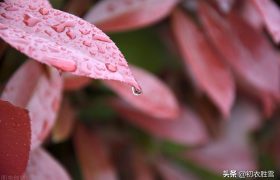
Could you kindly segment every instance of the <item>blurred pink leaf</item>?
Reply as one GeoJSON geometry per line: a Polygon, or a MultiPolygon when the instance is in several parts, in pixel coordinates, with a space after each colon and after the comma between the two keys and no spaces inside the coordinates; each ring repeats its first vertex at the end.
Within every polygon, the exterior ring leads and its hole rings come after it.
{"type": "Polygon", "coordinates": [[[69,73],[65,73],[63,77],[64,77],[64,90],[69,91],[73,91],[81,89],[88,85],[92,82],[92,79],[87,77],[74,75],[69,73]]]}
{"type": "Polygon", "coordinates": [[[216,3],[221,11],[225,13],[229,13],[233,6],[236,0],[215,0],[216,2],[216,3]]]}
{"type": "Polygon", "coordinates": [[[60,106],[61,95],[62,89],[62,80],[57,71],[53,69],[48,69],[42,65],[32,60],[28,60],[25,64],[22,65],[10,79],[5,88],[1,97],[1,99],[9,101],[15,105],[29,110],[29,114],[31,121],[31,129],[32,133],[31,144],[31,148],[32,150],[37,147],[42,143],[49,133],[54,123],[58,111],[60,106]]]}
{"type": "Polygon", "coordinates": [[[213,101],[218,107],[224,116],[228,116],[235,97],[235,87],[233,78],[230,72],[228,67],[222,62],[223,60],[217,52],[210,46],[212,46],[191,19],[178,9],[179,10],[174,11],[172,19],[172,27],[177,41],[182,54],[183,55],[186,68],[190,70],[199,88],[205,92],[213,101]]]}
{"type": "Polygon", "coordinates": [[[3,175],[19,176],[23,174],[26,168],[28,162],[30,149],[31,130],[30,126],[30,121],[27,110],[14,106],[8,102],[0,100],[0,145],[1,143],[0,150],[0,178],[2,174],[3,175]]]}
{"type": "Polygon", "coordinates": [[[258,30],[261,30],[263,26],[263,20],[260,13],[257,9],[255,5],[254,7],[254,2],[250,0],[248,1],[244,1],[242,2],[243,4],[241,8],[240,12],[234,12],[236,13],[240,13],[242,17],[245,20],[253,27],[258,30]]]}
{"type": "Polygon", "coordinates": [[[157,118],[168,119],[173,119],[179,116],[179,106],[177,101],[172,91],[161,81],[152,74],[144,70],[134,66],[131,67],[132,72],[141,86],[143,90],[143,94],[140,96],[136,96],[130,93],[130,88],[125,85],[115,81],[103,81],[106,85],[118,94],[130,104],[141,111],[149,115],[157,118]]]}
{"type": "Polygon", "coordinates": [[[29,160],[27,169],[25,173],[26,178],[29,180],[46,180],[44,179],[53,180],[70,180],[70,178],[68,174],[59,163],[44,150],[40,148],[38,148],[31,152],[30,156],[30,160],[29,160]]]}
{"type": "Polygon", "coordinates": [[[86,20],[93,23],[104,31],[108,31],[113,32],[130,30],[145,27],[151,25],[161,20],[166,17],[179,1],[177,0],[140,0],[142,1],[136,0],[114,0],[116,1],[108,0],[104,0],[99,3],[91,9],[85,17],[86,20]]]}
{"type": "Polygon", "coordinates": [[[73,131],[75,123],[75,114],[76,114],[74,109],[71,105],[69,101],[66,98],[63,102],[56,121],[54,127],[52,131],[52,139],[55,143],[59,143],[69,138],[69,137],[73,131]]]}
{"type": "Polygon", "coordinates": [[[276,96],[279,100],[279,55],[268,42],[263,35],[252,27],[241,18],[233,17],[235,15],[231,13],[231,18],[225,19],[221,16],[205,3],[200,3],[200,16],[203,24],[207,32],[207,34],[210,38],[215,46],[224,57],[224,59],[231,67],[241,85],[246,88],[251,93],[259,96],[264,99],[270,96],[272,100],[276,96]]]}
{"type": "Polygon", "coordinates": [[[256,5],[262,16],[267,28],[273,39],[275,43],[280,43],[280,8],[272,1],[274,0],[254,0],[254,2],[256,5]]]}
{"type": "Polygon", "coordinates": [[[177,166],[171,162],[163,158],[157,158],[155,161],[155,165],[157,169],[158,170],[161,177],[165,180],[188,180],[186,179],[193,180],[197,180],[198,178],[196,176],[189,172],[184,169],[182,169],[178,166],[177,166]]]}
{"type": "Polygon", "coordinates": [[[104,143],[99,135],[97,134],[92,133],[88,132],[86,128],[81,125],[79,125],[75,134],[74,138],[74,142],[77,155],[80,165],[83,176],[85,180],[105,180],[103,179],[110,180],[115,180],[117,179],[117,175],[112,164],[111,164],[109,155],[108,148],[104,143]]]}
{"type": "Polygon", "coordinates": [[[149,116],[137,110],[132,108],[127,104],[121,101],[114,100],[111,103],[114,109],[116,109],[120,114],[122,116],[131,123],[137,127],[138,127],[157,137],[168,140],[185,145],[193,146],[203,144],[208,140],[208,135],[205,128],[203,124],[197,115],[192,111],[185,107],[183,108],[181,113],[179,117],[171,121],[163,121],[160,119],[149,116]]]}
{"type": "Polygon", "coordinates": [[[228,121],[223,124],[222,128],[223,132],[218,139],[201,148],[193,149],[185,153],[185,157],[200,165],[218,173],[220,173],[224,170],[234,169],[235,170],[255,170],[257,167],[256,160],[254,154],[253,148],[248,139],[248,135],[251,131],[256,129],[260,126],[260,122],[261,118],[260,114],[256,107],[251,104],[244,102],[238,102],[233,109],[232,115],[228,121]]]}
{"type": "Polygon", "coordinates": [[[146,157],[147,155],[142,152],[142,151],[134,149],[132,152],[131,159],[131,164],[134,175],[134,180],[152,180],[154,179],[153,174],[153,172],[150,166],[146,157]]]}
{"type": "Polygon", "coordinates": [[[133,77],[123,56],[116,46],[107,35],[93,25],[73,15],[54,9],[44,6],[30,4],[31,0],[25,0],[30,3],[10,2],[0,4],[0,37],[18,50],[30,57],[43,63],[53,66],[62,71],[70,72],[77,75],[85,76],[100,79],[109,79],[118,80],[127,83],[136,88],[141,89],[133,77]]]}

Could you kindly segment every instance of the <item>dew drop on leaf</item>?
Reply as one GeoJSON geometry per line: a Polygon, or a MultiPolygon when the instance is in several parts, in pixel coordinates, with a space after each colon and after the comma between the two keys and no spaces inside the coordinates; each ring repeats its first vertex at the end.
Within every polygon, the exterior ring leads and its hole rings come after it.
{"type": "Polygon", "coordinates": [[[117,67],[109,63],[106,63],[105,65],[107,70],[111,72],[116,72],[117,71],[117,67]]]}
{"type": "Polygon", "coordinates": [[[138,96],[142,94],[142,90],[140,89],[138,89],[133,86],[131,87],[133,95],[138,96]]]}

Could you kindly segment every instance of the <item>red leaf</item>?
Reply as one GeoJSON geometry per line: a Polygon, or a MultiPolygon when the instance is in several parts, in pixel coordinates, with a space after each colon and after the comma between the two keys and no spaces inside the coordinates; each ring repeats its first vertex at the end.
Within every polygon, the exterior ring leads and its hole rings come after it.
{"type": "Polygon", "coordinates": [[[123,56],[114,43],[101,31],[91,24],[73,15],[57,10],[43,6],[36,5],[32,7],[26,3],[10,2],[0,4],[0,35],[4,40],[17,49],[28,56],[38,61],[55,67],[60,70],[70,72],[74,74],[95,78],[104,79],[109,79],[118,80],[127,83],[136,88],[141,89],[133,77],[123,56]],[[14,10],[8,10],[12,8],[14,10]]]}
{"type": "Polygon", "coordinates": [[[113,32],[130,30],[144,27],[155,23],[161,20],[167,16],[173,8],[178,2],[178,0],[147,0],[143,1],[135,0],[117,0],[113,1],[109,0],[104,0],[99,3],[91,9],[85,17],[85,19],[92,23],[96,25],[100,28],[105,31],[109,31],[113,32]]]}
{"type": "Polygon", "coordinates": [[[66,99],[65,99],[62,104],[59,114],[53,129],[52,132],[52,140],[56,143],[58,143],[68,139],[72,132],[74,128],[75,122],[75,111],[73,107],[71,106],[70,102],[66,99]]]}
{"type": "Polygon", "coordinates": [[[230,66],[241,84],[246,87],[250,92],[263,98],[270,96],[279,97],[279,55],[267,41],[265,37],[240,18],[234,17],[234,14],[231,14],[231,18],[225,19],[204,3],[201,3],[200,10],[201,19],[206,29],[209,36],[213,43],[223,56],[226,61],[230,66]]]}
{"type": "Polygon", "coordinates": [[[69,91],[73,91],[81,89],[88,85],[92,82],[92,79],[87,77],[74,75],[67,73],[65,73],[64,76],[64,90],[69,91]]]}
{"type": "Polygon", "coordinates": [[[42,179],[42,180],[46,179],[53,180],[70,180],[70,178],[68,174],[59,163],[44,150],[40,148],[38,148],[33,151],[32,151],[31,155],[25,175],[26,175],[27,179],[32,180],[37,180],[42,179]]]}
{"type": "Polygon", "coordinates": [[[28,109],[31,122],[32,137],[31,140],[31,149],[38,147],[44,140],[49,133],[54,123],[60,104],[61,95],[62,89],[62,80],[57,71],[53,69],[47,69],[40,64],[34,61],[29,60],[23,65],[20,68],[11,78],[7,84],[4,90],[1,98],[5,100],[9,101],[15,105],[28,109]]]}
{"type": "Polygon", "coordinates": [[[193,112],[187,108],[183,108],[181,115],[177,119],[170,121],[163,121],[159,119],[149,116],[138,111],[132,108],[128,105],[123,102],[117,101],[113,101],[112,106],[127,120],[131,123],[140,128],[157,137],[168,140],[178,143],[186,145],[197,145],[205,143],[209,139],[205,128],[203,124],[197,115],[193,112]]]}
{"type": "Polygon", "coordinates": [[[28,159],[29,159],[30,145],[31,134],[30,121],[28,116],[28,112],[24,109],[15,106],[5,101],[0,100],[0,159],[0,177],[2,177],[1,175],[14,176],[19,176],[23,174],[27,165],[28,159]]]}
{"type": "Polygon", "coordinates": [[[108,156],[108,151],[107,146],[103,143],[101,138],[98,134],[90,133],[82,126],[81,125],[77,128],[77,132],[75,133],[74,142],[77,155],[81,168],[84,179],[87,180],[93,179],[98,180],[102,180],[104,179],[109,180],[113,180],[117,179],[117,175],[112,165],[108,156]]]}
{"type": "Polygon", "coordinates": [[[249,132],[259,127],[261,118],[260,114],[254,105],[243,102],[239,102],[233,109],[231,118],[223,126],[224,130],[219,139],[216,140],[203,147],[186,152],[186,158],[190,159],[194,162],[202,166],[219,173],[224,170],[228,170],[232,169],[237,170],[254,170],[257,168],[256,161],[254,158],[254,153],[252,145],[249,142],[248,136],[249,132]]]}
{"type": "Polygon", "coordinates": [[[256,5],[262,16],[267,28],[273,39],[275,43],[280,43],[280,10],[275,3],[271,0],[254,0],[254,2],[256,5]]]}
{"type": "Polygon", "coordinates": [[[118,94],[128,102],[136,108],[151,116],[158,118],[172,119],[176,118],[179,114],[179,107],[176,99],[173,93],[166,85],[153,75],[151,73],[131,65],[131,69],[134,75],[140,83],[144,93],[140,96],[136,96],[130,93],[130,88],[118,82],[112,81],[104,81],[104,83],[118,94]]]}
{"type": "Polygon", "coordinates": [[[175,36],[182,54],[183,55],[186,68],[190,70],[193,76],[196,81],[199,88],[203,91],[205,91],[218,107],[224,116],[228,116],[235,97],[235,87],[233,78],[228,67],[221,61],[223,60],[217,52],[212,48],[210,44],[202,33],[192,21],[180,11],[176,10],[173,14],[172,21],[172,25],[175,36]]]}
{"type": "Polygon", "coordinates": [[[163,158],[158,158],[155,163],[156,167],[157,168],[159,172],[161,177],[165,180],[184,180],[188,179],[192,180],[196,180],[198,179],[196,176],[189,172],[184,169],[182,169],[178,166],[177,166],[171,162],[163,158]]]}

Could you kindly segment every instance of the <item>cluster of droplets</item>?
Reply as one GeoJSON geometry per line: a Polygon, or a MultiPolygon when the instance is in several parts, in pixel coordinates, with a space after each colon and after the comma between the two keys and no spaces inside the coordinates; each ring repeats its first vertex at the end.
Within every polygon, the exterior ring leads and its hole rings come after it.
{"type": "MultiPolygon", "coordinates": [[[[98,32],[91,34],[91,30],[81,28],[79,31],[83,37],[91,35],[92,40],[84,38],[82,45],[88,48],[88,53],[92,56],[102,55],[104,57],[96,59],[101,59],[103,58],[109,61],[110,58],[115,59],[115,55],[119,54],[119,61],[115,64],[109,62],[103,63],[106,70],[112,73],[115,73],[119,70],[117,65],[127,68],[127,64],[123,60],[124,58],[122,54],[114,47],[112,42],[107,36],[102,34],[99,30],[92,26],[93,30],[98,32]],[[96,46],[97,50],[91,49],[93,43],[96,46]],[[106,53],[106,50],[110,50],[111,54],[106,53]],[[110,46],[105,44],[110,42],[110,46]],[[102,43],[94,43],[97,41],[102,43]]],[[[38,25],[42,20],[42,19],[46,20],[48,19],[46,16],[52,13],[56,16],[62,15],[62,12],[53,12],[53,10],[43,7],[38,9],[36,6],[28,5],[30,11],[26,11],[23,15],[23,19],[22,22],[28,27],[34,27],[37,25],[40,27],[37,27],[36,31],[40,31],[41,25],[38,25]],[[45,16],[41,19],[28,12],[37,11],[43,16],[45,16]]],[[[78,36],[73,29],[76,26],[77,22],[72,20],[68,20],[54,25],[50,25],[50,30],[44,29],[42,32],[51,37],[53,36],[53,31],[60,33],[65,32],[65,35],[71,40],[75,40],[78,36]]],[[[44,55],[41,59],[43,59],[42,62],[46,62],[53,66],[61,71],[74,72],[77,70],[77,65],[76,60],[72,60],[56,57],[44,55]]],[[[16,48],[22,52],[25,52],[24,49],[27,43],[25,37],[21,37],[24,39],[22,41],[18,41],[15,37],[14,43],[15,42],[19,43],[24,45],[16,48]]],[[[8,11],[18,11],[20,7],[16,7],[12,5],[6,5],[5,10],[8,11]]],[[[8,20],[15,19],[7,13],[1,13],[0,16],[8,20]]],[[[133,86],[133,94],[137,95],[141,95],[141,91],[133,86]]],[[[30,46],[27,51],[28,54],[32,54],[32,52],[38,50],[30,46]]],[[[55,48],[47,47],[49,49],[54,53],[56,52],[60,52],[60,50],[55,48]]],[[[7,29],[7,27],[1,24],[0,29],[1,30],[7,29]]],[[[77,23],[80,25],[86,23],[81,20],[77,23]]],[[[91,70],[92,68],[87,64],[87,69],[91,70]]],[[[47,53],[46,48],[42,48],[45,53],[47,53]]],[[[125,76],[131,75],[130,73],[126,72],[125,76]]],[[[35,56],[40,59],[37,54],[39,53],[33,53],[37,55],[35,56]]],[[[77,59],[77,58],[73,56],[73,59],[77,59]]],[[[64,16],[66,19],[67,17],[65,14],[64,16]]],[[[58,37],[62,37],[59,34],[58,37]]]]}

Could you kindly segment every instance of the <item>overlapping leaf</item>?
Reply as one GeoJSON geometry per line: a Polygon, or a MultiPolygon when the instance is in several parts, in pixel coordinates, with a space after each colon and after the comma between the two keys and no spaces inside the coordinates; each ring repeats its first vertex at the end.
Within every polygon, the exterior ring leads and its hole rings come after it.
{"type": "Polygon", "coordinates": [[[275,43],[280,43],[280,8],[271,0],[254,0],[254,2],[262,15],[263,18],[267,28],[273,39],[275,43]]]}
{"type": "Polygon", "coordinates": [[[131,69],[135,77],[137,77],[138,82],[140,83],[143,90],[144,94],[140,96],[136,96],[130,93],[129,94],[130,88],[120,83],[112,81],[103,82],[128,102],[136,108],[151,116],[158,118],[173,119],[177,117],[179,113],[179,106],[177,101],[174,95],[170,89],[166,85],[153,75],[144,70],[131,65],[131,69]]]}
{"type": "Polygon", "coordinates": [[[26,178],[29,180],[37,180],[42,179],[42,180],[46,179],[53,180],[70,180],[70,178],[68,174],[59,163],[44,150],[40,148],[38,148],[31,152],[30,158],[27,169],[25,173],[26,178]]]}
{"type": "Polygon", "coordinates": [[[160,176],[165,180],[175,180],[173,179],[180,180],[186,180],[184,179],[196,180],[198,179],[195,175],[187,171],[182,169],[178,166],[177,166],[171,162],[163,158],[157,158],[155,164],[156,167],[159,172],[160,176]]]}
{"type": "Polygon", "coordinates": [[[98,134],[96,134],[88,132],[86,128],[81,125],[77,127],[77,130],[74,139],[75,147],[77,155],[83,176],[85,180],[92,180],[90,179],[101,180],[105,179],[108,180],[113,180],[117,179],[117,176],[113,166],[110,161],[110,158],[106,146],[98,134]]]}
{"type": "Polygon", "coordinates": [[[230,72],[228,67],[222,62],[223,60],[221,56],[215,51],[202,33],[191,20],[182,12],[178,9],[173,13],[172,24],[173,30],[180,49],[183,56],[186,67],[190,70],[199,88],[203,91],[205,91],[218,107],[224,116],[227,116],[229,113],[234,100],[235,94],[235,87],[233,78],[230,72]]]}
{"type": "Polygon", "coordinates": [[[198,116],[193,112],[187,108],[183,108],[180,116],[172,121],[162,121],[159,119],[149,116],[134,109],[130,107],[126,103],[119,101],[115,100],[111,102],[113,107],[119,112],[121,116],[122,116],[132,124],[157,137],[168,140],[185,145],[197,145],[205,143],[209,139],[205,128],[198,116]]]}
{"type": "Polygon", "coordinates": [[[29,158],[31,134],[30,120],[28,114],[26,110],[15,106],[5,101],[0,100],[0,160],[0,178],[2,175],[9,176],[21,176],[24,172],[29,158]]]}
{"type": "Polygon", "coordinates": [[[166,17],[170,12],[175,5],[180,1],[176,0],[140,0],[142,1],[136,0],[114,0],[116,1],[108,0],[104,0],[99,3],[95,6],[89,12],[85,17],[86,20],[93,23],[103,30],[106,31],[122,31],[140,28],[150,25],[159,21],[166,17]]]}
{"type": "Polygon", "coordinates": [[[52,132],[52,140],[57,143],[61,142],[65,140],[70,136],[73,131],[75,123],[75,111],[67,99],[63,100],[62,106],[59,112],[59,114],[53,129],[52,132]]]}
{"type": "Polygon", "coordinates": [[[219,173],[226,169],[242,170],[246,169],[253,170],[257,168],[256,161],[254,157],[254,153],[253,148],[248,139],[248,134],[253,130],[257,129],[260,124],[260,114],[255,106],[246,102],[238,102],[233,110],[231,118],[224,124],[223,128],[223,132],[217,140],[212,142],[206,146],[186,152],[186,158],[193,160],[193,162],[216,172],[219,173]]]}
{"type": "Polygon", "coordinates": [[[24,2],[10,1],[0,4],[0,37],[17,49],[28,56],[43,63],[53,66],[62,71],[66,71],[78,75],[86,76],[94,78],[119,80],[125,82],[138,89],[141,89],[133,77],[123,56],[114,43],[100,30],[93,25],[73,15],[38,4],[33,5],[31,0],[25,0],[24,2]]]}
{"type": "Polygon", "coordinates": [[[25,64],[23,64],[20,68],[11,78],[5,87],[1,99],[6,100],[12,103],[17,106],[25,108],[29,110],[29,114],[31,121],[32,138],[31,139],[31,149],[34,149],[42,143],[50,131],[54,123],[60,104],[61,95],[62,89],[62,80],[57,71],[53,69],[47,69],[42,65],[32,60],[28,60],[25,64]]]}
{"type": "Polygon", "coordinates": [[[92,80],[92,79],[87,77],[74,75],[67,73],[65,73],[63,77],[64,77],[64,90],[68,91],[72,91],[81,89],[86,86],[90,84],[92,80]]]}
{"type": "Polygon", "coordinates": [[[240,18],[233,17],[229,18],[230,23],[216,12],[209,6],[205,3],[200,3],[200,16],[207,33],[215,46],[223,56],[226,61],[232,68],[236,76],[241,84],[249,89],[251,94],[257,94],[262,98],[266,99],[270,96],[275,97],[279,96],[279,55],[267,41],[265,37],[240,18]],[[254,93],[250,90],[254,88],[254,93]]]}

